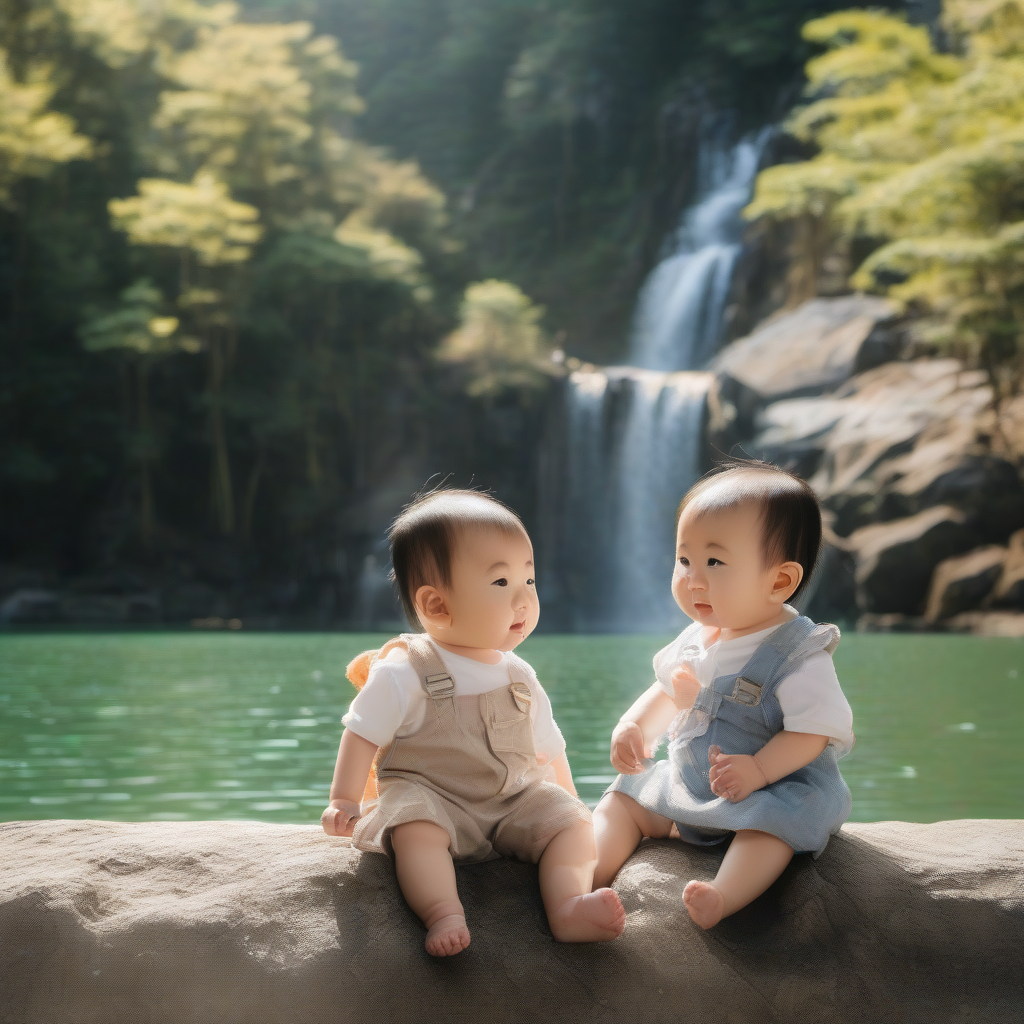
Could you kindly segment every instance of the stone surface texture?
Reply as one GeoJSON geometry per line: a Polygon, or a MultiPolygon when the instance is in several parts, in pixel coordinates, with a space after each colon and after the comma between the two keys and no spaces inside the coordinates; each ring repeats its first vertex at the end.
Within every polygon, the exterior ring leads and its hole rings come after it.
{"type": "MultiPolygon", "coordinates": [[[[809,479],[823,503],[831,545],[804,601],[807,612],[817,618],[872,616],[871,628],[900,628],[893,615],[914,618],[902,626],[943,628],[962,613],[1024,607],[1024,557],[1007,556],[1001,578],[991,566],[972,584],[962,581],[925,611],[938,563],[975,549],[1007,546],[1010,536],[1024,527],[1024,397],[1003,401],[997,418],[987,376],[951,358],[896,359],[897,344],[867,346],[871,338],[899,339],[901,327],[881,300],[853,295],[813,301],[768,323],[722,352],[714,366],[720,376],[714,396],[724,410],[734,410],[731,423],[717,432],[712,421],[710,443],[720,451],[736,450],[777,463],[809,479]],[[929,524],[922,535],[907,539],[924,521],[929,524]]],[[[976,616],[957,620],[988,634],[995,625],[976,616]]]]}
{"type": "Polygon", "coordinates": [[[0,1020],[8,1024],[154,1024],[376,1022],[464,1022],[468,1024],[675,1022],[984,1022],[996,1024],[1024,1019],[1024,821],[960,821],[923,825],[892,822],[846,826],[817,861],[800,855],[766,896],[707,933],[695,928],[680,906],[680,892],[688,878],[712,878],[722,853],[673,841],[646,842],[624,867],[615,883],[628,913],[626,931],[618,941],[595,945],[555,944],[547,928],[533,866],[503,860],[459,869],[459,885],[474,937],[466,953],[436,961],[423,951],[423,930],[400,896],[389,859],[361,854],[313,826],[281,826],[245,822],[133,823],[41,821],[0,824],[0,1020]]]}
{"type": "Polygon", "coordinates": [[[776,314],[758,327],[754,332],[724,349],[711,366],[713,373],[730,378],[768,402],[799,395],[818,394],[836,387],[858,371],[891,358],[894,352],[888,339],[879,328],[894,321],[895,308],[885,300],[860,293],[833,299],[813,299],[792,310],[776,314]]]}
{"type": "Polygon", "coordinates": [[[990,545],[941,562],[934,571],[927,602],[926,618],[932,622],[949,618],[961,612],[976,608],[988,598],[1002,574],[1007,555],[1007,549],[996,545],[990,545]]]}
{"type": "Polygon", "coordinates": [[[905,519],[868,525],[858,530],[847,539],[846,548],[856,555],[857,604],[863,611],[914,614],[922,612],[935,565],[972,547],[974,537],[965,515],[952,506],[935,506],[905,519]]]}
{"type": "Polygon", "coordinates": [[[1003,564],[1003,571],[987,601],[989,605],[999,608],[1024,608],[1024,529],[1015,533],[1009,540],[1006,559],[1003,564]]]}

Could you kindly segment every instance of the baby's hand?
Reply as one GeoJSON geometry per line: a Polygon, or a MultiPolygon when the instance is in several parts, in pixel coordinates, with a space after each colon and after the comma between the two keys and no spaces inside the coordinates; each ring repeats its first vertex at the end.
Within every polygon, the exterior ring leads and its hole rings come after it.
{"type": "Polygon", "coordinates": [[[709,775],[710,787],[713,793],[734,803],[744,800],[753,792],[765,786],[767,781],[753,756],[735,754],[731,755],[723,754],[717,745],[713,745],[709,748],[708,757],[711,767],[709,775]]]}
{"type": "Polygon", "coordinates": [[[673,694],[673,700],[676,706],[680,711],[692,707],[700,688],[700,684],[691,666],[684,662],[672,672],[671,679],[673,694]]]}
{"type": "Polygon", "coordinates": [[[650,751],[645,749],[643,733],[635,722],[620,722],[614,729],[611,740],[610,760],[616,770],[624,774],[637,774],[644,770],[641,759],[650,756],[650,751]]]}
{"type": "Polygon", "coordinates": [[[321,816],[321,824],[326,834],[334,836],[348,837],[352,835],[354,825],[360,816],[360,804],[351,801],[342,799],[336,799],[331,801],[321,816]]]}

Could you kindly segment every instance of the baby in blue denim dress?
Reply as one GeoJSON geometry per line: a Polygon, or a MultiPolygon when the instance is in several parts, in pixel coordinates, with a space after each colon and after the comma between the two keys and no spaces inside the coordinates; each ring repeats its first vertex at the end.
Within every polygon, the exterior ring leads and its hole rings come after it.
{"type": "Polygon", "coordinates": [[[612,734],[611,761],[620,774],[594,812],[598,857],[594,885],[607,886],[643,837],[677,836],[694,844],[712,844],[733,837],[714,881],[689,881],[682,894],[685,907],[696,924],[707,929],[754,900],[778,878],[796,851],[820,855],[830,835],[850,816],[851,798],[836,761],[853,747],[852,716],[830,657],[840,638],[836,626],[815,624],[787,604],[805,587],[818,556],[822,533],[820,509],[811,488],[799,478],[764,463],[743,463],[708,475],[692,487],[679,506],[673,596],[694,623],[655,657],[656,681],[627,711],[612,734]],[[651,751],[668,727],[668,760],[651,762],[651,751]]]}

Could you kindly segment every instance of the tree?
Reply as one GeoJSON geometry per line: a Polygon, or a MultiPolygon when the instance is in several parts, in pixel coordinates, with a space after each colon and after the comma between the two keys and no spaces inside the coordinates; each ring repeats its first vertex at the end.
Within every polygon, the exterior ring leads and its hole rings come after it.
{"type": "Polygon", "coordinates": [[[539,321],[544,312],[514,285],[499,280],[489,280],[468,286],[460,310],[460,327],[445,339],[438,353],[441,360],[464,365],[469,375],[468,394],[475,396],[492,394],[505,387],[536,387],[549,367],[539,321]]]}
{"type": "Polygon", "coordinates": [[[222,389],[237,331],[237,315],[224,291],[212,290],[204,280],[193,286],[191,261],[195,260],[200,270],[227,267],[244,263],[263,232],[258,223],[259,212],[252,206],[231,200],[225,185],[206,172],[199,172],[190,185],[159,179],[140,179],[138,197],[110,201],[111,218],[135,244],[176,249],[181,267],[178,304],[184,314],[192,316],[195,330],[208,354],[208,405],[212,459],[211,472],[213,503],[221,533],[228,535],[235,530],[235,500],[221,404],[222,389]]]}
{"type": "Polygon", "coordinates": [[[90,157],[93,147],[90,139],[76,132],[72,118],[50,109],[50,103],[57,86],[52,79],[52,70],[40,61],[29,66],[24,81],[19,82],[11,75],[8,54],[0,48],[0,204],[11,204],[13,200],[11,189],[17,179],[25,177],[43,178],[55,165],[90,157]]]}
{"type": "MultiPolygon", "coordinates": [[[[443,199],[411,163],[397,164],[351,137],[352,117],[363,108],[353,88],[355,67],[341,56],[334,39],[316,36],[308,23],[249,25],[237,22],[233,13],[223,12],[200,23],[182,48],[163,52],[159,61],[167,80],[151,119],[157,141],[147,148],[148,163],[158,172],[191,178],[190,184],[170,178],[142,178],[138,196],[110,202],[111,217],[135,245],[176,249],[180,257],[177,306],[208,354],[207,396],[212,462],[212,506],[221,533],[232,534],[238,525],[223,394],[237,362],[238,342],[262,297],[255,292],[268,287],[280,300],[270,322],[277,325],[277,344],[288,349],[277,398],[285,410],[296,401],[301,410],[292,416],[273,414],[267,395],[231,401],[236,417],[248,421],[256,452],[243,497],[242,531],[251,532],[253,505],[266,460],[267,423],[301,432],[305,439],[308,485],[318,490],[325,479],[319,427],[323,392],[344,388],[325,330],[339,330],[337,288],[359,282],[371,289],[383,284],[405,289],[414,303],[430,303],[433,294],[423,274],[424,256],[388,228],[407,233],[422,243],[444,228],[443,199]],[[292,282],[287,296],[266,283],[265,265],[292,282]],[[311,325],[307,303],[319,291],[321,302],[311,325]]],[[[347,409],[351,399],[334,395],[334,405],[347,409]]]]}
{"type": "Polygon", "coordinates": [[[809,161],[770,168],[761,174],[747,216],[802,222],[805,262],[818,266],[827,247],[841,245],[870,252],[853,271],[852,285],[886,293],[916,315],[916,334],[973,360],[988,370],[997,400],[1018,390],[1024,377],[1024,137],[1024,4],[1017,0],[949,0],[945,25],[956,47],[953,54],[937,54],[926,31],[880,13],[851,11],[812,21],[804,29],[805,38],[829,49],[807,65],[809,103],[790,118],[789,131],[819,149],[809,161]]]}
{"type": "Polygon", "coordinates": [[[118,306],[112,311],[98,313],[84,323],[81,332],[84,347],[91,352],[116,352],[128,361],[135,377],[136,399],[136,427],[130,446],[130,455],[140,466],[140,535],[144,546],[149,548],[153,541],[155,521],[152,468],[160,448],[152,424],[149,393],[149,379],[152,367],[159,359],[176,352],[197,353],[200,349],[199,340],[180,333],[180,319],[162,312],[166,305],[163,295],[149,280],[139,280],[122,293],[118,306]]]}
{"type": "Polygon", "coordinates": [[[423,441],[422,418],[444,401],[434,359],[439,340],[451,332],[472,267],[451,233],[447,200],[412,159],[399,160],[361,138],[354,68],[334,40],[303,22],[247,24],[234,4],[169,0],[0,0],[0,493],[0,561],[34,560],[74,572],[128,564],[141,555],[151,572],[224,578],[252,566],[277,579],[335,573],[342,602],[348,564],[361,565],[376,522],[364,510],[423,441]]]}

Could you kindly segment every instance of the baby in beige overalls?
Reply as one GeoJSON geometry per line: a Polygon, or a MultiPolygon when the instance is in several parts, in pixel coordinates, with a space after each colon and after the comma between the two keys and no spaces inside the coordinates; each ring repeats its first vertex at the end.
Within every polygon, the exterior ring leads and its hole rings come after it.
{"type": "Polygon", "coordinates": [[[394,573],[407,614],[426,632],[402,636],[371,656],[368,678],[362,662],[364,686],[346,717],[328,806],[321,818],[328,835],[351,835],[358,849],[392,855],[403,896],[427,928],[426,950],[433,955],[452,955],[468,946],[470,936],[456,886],[454,864],[508,856],[538,864],[541,892],[552,933],[559,941],[601,941],[617,937],[624,927],[624,912],[616,894],[607,888],[591,893],[596,856],[591,815],[576,795],[562,741],[547,699],[531,668],[511,651],[536,627],[539,609],[533,577],[533,549],[519,518],[497,501],[475,492],[440,490],[412,504],[393,524],[390,535],[394,573]]]}

